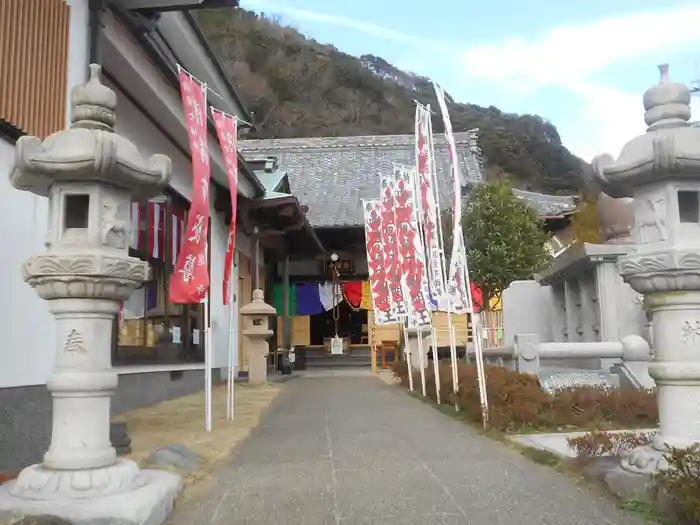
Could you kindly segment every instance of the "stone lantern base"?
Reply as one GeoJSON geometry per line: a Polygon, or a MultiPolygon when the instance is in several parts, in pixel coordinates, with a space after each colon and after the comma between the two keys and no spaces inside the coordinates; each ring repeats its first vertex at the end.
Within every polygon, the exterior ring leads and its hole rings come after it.
{"type": "Polygon", "coordinates": [[[119,460],[116,464],[100,469],[61,471],[46,468],[41,465],[33,465],[23,470],[17,480],[8,483],[0,487],[0,518],[45,515],[55,516],[66,519],[76,525],[85,525],[99,523],[103,525],[160,525],[165,521],[181,488],[181,478],[175,474],[159,470],[140,470],[135,461],[119,460]]]}

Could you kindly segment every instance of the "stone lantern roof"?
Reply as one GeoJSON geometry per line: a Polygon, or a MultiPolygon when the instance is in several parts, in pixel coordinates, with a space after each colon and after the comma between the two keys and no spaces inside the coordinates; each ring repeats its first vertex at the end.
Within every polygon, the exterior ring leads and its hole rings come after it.
{"type": "Polygon", "coordinates": [[[128,190],[136,197],[149,197],[160,192],[169,182],[172,170],[170,157],[159,154],[144,159],[135,145],[126,138],[114,132],[117,98],[115,92],[103,85],[100,79],[101,67],[93,63],[90,67],[90,78],[86,84],[75,87],[71,93],[71,124],[69,129],[56,132],[43,141],[36,137],[22,137],[17,142],[15,152],[15,167],[10,176],[10,182],[16,188],[47,197],[53,184],[62,182],[103,183],[128,190]]]}
{"type": "Polygon", "coordinates": [[[593,161],[594,170],[604,186],[616,188],[614,197],[629,196],[631,187],[668,178],[696,177],[700,169],[700,128],[695,128],[690,126],[691,108],[691,91],[685,84],[670,81],[668,64],[659,66],[660,76],[659,82],[647,90],[643,97],[643,103],[645,111],[644,119],[648,127],[646,133],[634,138],[625,145],[616,161],[608,154],[598,156],[593,161]]]}

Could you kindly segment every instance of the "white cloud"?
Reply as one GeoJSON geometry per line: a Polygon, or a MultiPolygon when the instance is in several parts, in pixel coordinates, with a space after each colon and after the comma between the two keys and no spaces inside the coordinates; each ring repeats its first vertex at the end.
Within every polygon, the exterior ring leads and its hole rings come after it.
{"type": "MultiPolygon", "coordinates": [[[[311,21],[334,25],[386,40],[405,43],[425,51],[439,52],[443,59],[453,55],[461,83],[467,87],[475,79],[494,83],[515,93],[529,94],[547,87],[555,86],[569,91],[580,106],[576,122],[557,122],[556,109],[551,112],[554,124],[559,128],[565,145],[587,161],[602,151],[617,154],[625,143],[645,129],[641,99],[642,92],[628,93],[604,84],[595,78],[609,66],[624,67],[628,61],[648,60],[650,68],[675,53],[700,44],[700,32],[696,29],[700,14],[700,4],[654,11],[635,12],[599,20],[585,25],[570,25],[554,28],[532,39],[514,38],[471,46],[461,50],[437,41],[421,39],[408,33],[340,15],[298,9],[264,0],[247,0],[246,7],[283,14],[293,19],[311,21]]],[[[435,79],[455,85],[454,79],[435,79]]]]}
{"type": "Polygon", "coordinates": [[[295,8],[263,0],[249,0],[245,2],[245,7],[263,11],[268,11],[275,14],[281,14],[293,19],[317,22],[343,27],[368,35],[391,41],[414,45],[414,46],[427,45],[436,50],[449,51],[449,47],[434,41],[429,41],[404,32],[376,24],[344,16],[295,8]]]}
{"type": "Polygon", "coordinates": [[[598,72],[612,65],[624,66],[625,61],[644,59],[654,62],[700,42],[700,34],[697,30],[697,22],[700,18],[700,5],[661,11],[636,13],[600,20],[591,24],[555,28],[530,41],[518,38],[496,43],[475,46],[461,53],[465,82],[475,78],[505,84],[520,92],[532,92],[547,86],[557,86],[567,89],[581,99],[580,122],[575,123],[581,130],[562,134],[566,145],[577,154],[588,160],[595,154],[607,151],[616,155],[625,142],[644,131],[642,93],[627,93],[602,84],[594,79],[598,72]]]}

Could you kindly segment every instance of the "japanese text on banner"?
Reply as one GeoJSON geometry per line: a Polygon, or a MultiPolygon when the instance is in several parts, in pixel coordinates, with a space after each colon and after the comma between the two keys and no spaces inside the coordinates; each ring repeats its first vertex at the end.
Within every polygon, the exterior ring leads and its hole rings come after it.
{"type": "Polygon", "coordinates": [[[230,283],[235,246],[237,202],[238,169],[237,146],[237,118],[211,108],[211,110],[224,160],[230,192],[232,214],[229,229],[227,249],[224,265],[223,292],[223,302],[227,306],[230,296],[230,283]]]}
{"type": "Polygon", "coordinates": [[[394,166],[394,189],[396,226],[404,301],[408,304],[410,326],[426,326],[430,324],[431,318],[428,303],[428,286],[424,252],[420,237],[417,202],[416,196],[415,173],[412,168],[404,166],[394,166]]]}
{"type": "Polygon", "coordinates": [[[393,310],[396,316],[405,318],[408,314],[408,305],[406,301],[402,284],[402,271],[398,241],[395,208],[396,202],[394,194],[395,182],[393,170],[390,175],[382,175],[380,185],[381,191],[380,206],[381,226],[381,234],[384,257],[384,267],[391,298],[393,310]]]}
{"type": "Polygon", "coordinates": [[[210,180],[210,163],[207,132],[206,88],[182,69],[179,73],[181,95],[188,132],[193,170],[193,187],[191,203],[181,251],[178,255],[176,266],[170,281],[170,300],[175,303],[199,303],[206,295],[209,289],[210,282],[207,258],[207,245],[210,216],[209,186],[210,180]]]}
{"type": "Polygon", "coordinates": [[[419,212],[425,249],[427,271],[429,283],[430,301],[434,307],[438,306],[440,299],[445,295],[444,258],[438,228],[438,210],[436,194],[437,188],[435,173],[435,165],[432,147],[432,130],[429,109],[417,104],[415,118],[417,180],[419,212]]]}
{"type": "Polygon", "coordinates": [[[391,297],[386,277],[381,229],[381,206],[379,200],[364,200],[363,205],[368,269],[375,320],[376,324],[384,324],[395,323],[399,319],[395,316],[392,306],[391,297]]]}

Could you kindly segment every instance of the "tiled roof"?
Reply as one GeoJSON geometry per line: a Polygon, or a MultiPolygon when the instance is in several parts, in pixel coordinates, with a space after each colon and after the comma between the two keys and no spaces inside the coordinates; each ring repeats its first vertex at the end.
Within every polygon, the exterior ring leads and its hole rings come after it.
{"type": "MultiPolygon", "coordinates": [[[[303,204],[309,207],[308,218],[313,227],[359,226],[363,223],[361,199],[378,198],[380,174],[391,170],[393,164],[413,165],[415,156],[415,140],[413,135],[386,135],[381,136],[331,137],[282,139],[245,140],[238,143],[239,149],[244,157],[266,155],[277,156],[280,169],[287,172],[292,193],[303,204]]],[[[469,132],[455,133],[458,156],[462,169],[464,187],[468,188],[483,181],[475,168],[477,161],[470,151],[469,132]]],[[[448,203],[450,185],[449,156],[443,135],[435,134],[436,167],[440,199],[442,203],[448,203]]]]}
{"type": "Polygon", "coordinates": [[[541,216],[556,216],[573,211],[575,204],[574,197],[570,196],[561,196],[551,195],[515,189],[513,194],[526,201],[531,206],[537,209],[541,216]]]}

